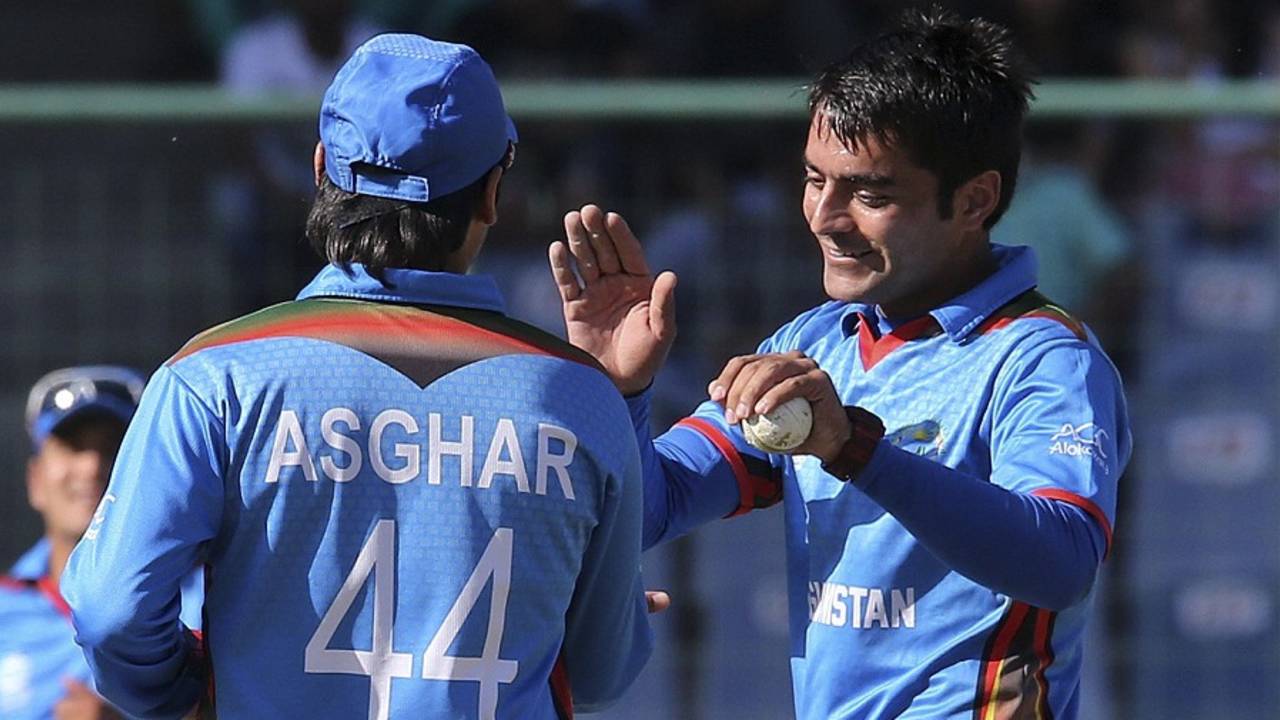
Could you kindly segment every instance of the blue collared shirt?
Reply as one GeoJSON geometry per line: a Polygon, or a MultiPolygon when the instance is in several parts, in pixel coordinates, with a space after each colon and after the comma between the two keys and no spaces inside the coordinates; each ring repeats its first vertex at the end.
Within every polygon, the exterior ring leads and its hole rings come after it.
{"type": "Polygon", "coordinates": [[[205,682],[176,613],[176,580],[194,565],[208,564],[211,578],[205,604],[219,718],[460,716],[550,719],[570,703],[588,711],[616,700],[640,670],[652,648],[639,565],[642,502],[638,454],[625,405],[608,378],[578,352],[545,333],[502,316],[502,300],[490,278],[392,269],[380,281],[356,265],[325,268],[294,300],[201,333],[152,378],[121,448],[93,538],[80,544],[69,562],[64,588],[102,694],[132,714],[174,717],[190,710],[205,682]]]}
{"type": "Polygon", "coordinates": [[[996,271],[977,286],[922,316],[877,333],[861,325],[877,308],[831,301],[802,314],[760,344],[760,352],[802,351],[828,373],[843,404],[866,408],[882,419],[888,432],[854,485],[829,476],[813,456],[766,455],[746,444],[739,428],[725,423],[722,407],[709,402],[650,444],[645,429],[646,397],[631,400],[633,420],[641,437],[646,487],[646,544],[671,538],[708,519],[785,500],[794,701],[799,718],[969,718],[998,700],[1030,712],[1042,705],[1059,718],[1076,717],[1084,629],[1089,614],[1093,575],[1109,546],[1117,482],[1132,448],[1123,394],[1115,369],[1082,325],[1035,294],[1034,257],[1028,249],[995,247],[996,271]]]}
{"type": "Polygon", "coordinates": [[[50,549],[48,539],[42,539],[20,557],[6,577],[0,577],[0,658],[0,717],[12,720],[44,720],[53,718],[53,708],[66,694],[65,681],[72,680],[92,686],[89,669],[77,645],[65,605],[58,594],[57,585],[48,578],[50,549]]]}

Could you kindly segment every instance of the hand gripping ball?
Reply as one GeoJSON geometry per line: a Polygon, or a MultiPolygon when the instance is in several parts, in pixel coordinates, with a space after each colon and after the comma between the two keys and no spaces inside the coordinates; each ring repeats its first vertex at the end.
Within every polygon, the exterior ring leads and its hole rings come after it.
{"type": "Polygon", "coordinates": [[[756,448],[771,453],[784,452],[794,449],[803,443],[811,432],[813,420],[812,407],[804,397],[794,397],[766,414],[752,416],[742,421],[741,427],[747,441],[756,448]]]}

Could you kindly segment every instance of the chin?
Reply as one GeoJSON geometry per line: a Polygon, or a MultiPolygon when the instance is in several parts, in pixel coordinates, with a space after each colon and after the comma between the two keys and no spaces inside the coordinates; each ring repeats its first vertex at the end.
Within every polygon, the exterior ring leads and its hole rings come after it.
{"type": "Polygon", "coordinates": [[[830,299],[842,302],[852,302],[870,304],[875,304],[876,300],[874,299],[876,283],[871,282],[851,280],[824,274],[824,292],[830,299]]]}

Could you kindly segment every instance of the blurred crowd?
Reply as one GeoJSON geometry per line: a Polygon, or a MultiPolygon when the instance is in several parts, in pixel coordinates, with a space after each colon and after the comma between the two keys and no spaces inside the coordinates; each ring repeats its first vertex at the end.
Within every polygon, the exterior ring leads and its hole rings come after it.
{"type": "MultiPolygon", "coordinates": [[[[213,79],[244,46],[297,31],[316,60],[341,58],[348,35],[372,28],[410,31],[472,44],[487,51],[500,77],[804,76],[855,42],[874,34],[909,4],[895,1],[779,0],[448,0],[426,3],[404,0],[135,0],[111,3],[70,0],[6,14],[0,79],[8,81],[160,81],[213,79]],[[52,35],[93,44],[69,42],[64,53],[26,53],[52,35]]],[[[1276,47],[1280,12],[1273,3],[1147,0],[1081,3],[1064,0],[949,0],[938,4],[1003,23],[1013,29],[1044,76],[1244,77],[1277,71],[1276,47]]]]}
{"type": "MultiPolygon", "coordinates": [[[[0,27],[0,81],[215,81],[235,93],[319,94],[341,61],[360,41],[382,30],[404,30],[473,45],[489,58],[500,80],[551,78],[804,78],[855,43],[878,32],[907,5],[891,0],[539,0],[184,0],[136,0],[107,4],[80,1],[26,8],[0,27]],[[39,51],[48,37],[61,37],[59,54],[39,51]]],[[[1239,119],[1181,123],[1111,122],[1037,123],[1032,129],[1021,196],[999,239],[1040,244],[1048,294],[1094,322],[1106,340],[1122,339],[1127,319],[1097,310],[1133,307],[1133,252],[1153,203],[1168,206],[1198,233],[1265,235],[1274,219],[1278,165],[1274,123],[1239,119]]],[[[778,126],[776,142],[761,142],[762,126],[681,126],[672,137],[650,138],[651,125],[600,124],[536,128],[536,140],[522,146],[520,171],[505,204],[520,222],[504,222],[505,234],[541,248],[559,213],[588,200],[633,202],[633,215],[653,214],[650,238],[673,267],[707,261],[729,239],[713,237],[736,223],[758,229],[787,223],[801,137],[794,123],[778,126]]],[[[1007,25],[1041,77],[1186,79],[1205,84],[1235,78],[1280,77],[1280,6],[1273,3],[1151,0],[1082,3],[1065,0],[952,0],[941,5],[1007,25]]],[[[308,150],[315,132],[308,127],[253,129],[234,143],[224,168],[215,168],[208,203],[235,262],[246,269],[300,265],[296,275],[262,270],[245,280],[244,308],[280,295],[313,269],[309,257],[267,239],[296,236],[311,189],[308,150]]],[[[531,304],[533,319],[546,308],[531,304]]]]}

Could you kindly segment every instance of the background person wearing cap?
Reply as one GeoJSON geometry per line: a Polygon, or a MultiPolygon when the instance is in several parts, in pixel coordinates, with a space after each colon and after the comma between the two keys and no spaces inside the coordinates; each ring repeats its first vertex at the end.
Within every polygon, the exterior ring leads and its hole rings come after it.
{"type": "Polygon", "coordinates": [[[339,71],[324,98],[315,160],[318,189],[306,230],[313,247],[331,262],[297,298],[199,334],[155,373],[122,446],[97,534],[74,551],[63,585],[101,693],[130,714],[171,718],[192,709],[208,680],[194,641],[175,617],[178,577],[203,562],[211,567],[205,607],[217,717],[402,717],[561,718],[603,706],[621,696],[648,657],[652,644],[639,568],[642,505],[638,448],[623,399],[594,360],[555,338],[506,317],[493,279],[465,274],[497,218],[498,185],[512,160],[516,135],[488,65],[470,48],[407,35],[382,35],[361,46],[339,71]]]}
{"type": "Polygon", "coordinates": [[[43,519],[44,534],[40,541],[18,560],[7,577],[0,578],[0,717],[11,719],[35,718],[84,719],[119,717],[91,690],[92,679],[80,648],[75,644],[68,609],[59,592],[58,579],[74,546],[90,527],[120,443],[144,385],[144,378],[126,367],[94,366],[59,369],[42,377],[30,391],[25,421],[34,446],[27,470],[28,501],[43,519]]]}

